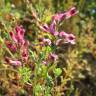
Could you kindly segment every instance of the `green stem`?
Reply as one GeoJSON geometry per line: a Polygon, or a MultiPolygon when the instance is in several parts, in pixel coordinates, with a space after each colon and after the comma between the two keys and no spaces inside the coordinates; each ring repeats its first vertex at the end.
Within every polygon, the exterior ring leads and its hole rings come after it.
{"type": "Polygon", "coordinates": [[[80,11],[81,10],[82,10],[84,6],[86,0],[80,0],[79,3],[79,7],[78,5],[80,11]]]}

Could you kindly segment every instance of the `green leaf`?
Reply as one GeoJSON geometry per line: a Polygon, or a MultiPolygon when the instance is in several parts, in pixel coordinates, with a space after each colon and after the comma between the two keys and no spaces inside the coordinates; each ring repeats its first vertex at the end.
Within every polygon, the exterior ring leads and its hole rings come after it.
{"type": "Polygon", "coordinates": [[[46,49],[46,53],[50,53],[52,50],[50,46],[47,46],[46,49]]]}
{"type": "Polygon", "coordinates": [[[43,60],[45,57],[45,52],[40,52],[40,60],[43,60]]]}
{"type": "Polygon", "coordinates": [[[46,77],[47,83],[46,85],[50,87],[52,86],[53,82],[53,80],[51,76],[47,73],[47,79],[46,77]]]}
{"type": "Polygon", "coordinates": [[[35,95],[38,96],[40,95],[38,94],[40,94],[42,90],[42,86],[39,84],[38,83],[35,87],[35,95]]]}
{"type": "Polygon", "coordinates": [[[55,76],[59,76],[62,72],[63,71],[59,68],[55,68],[53,72],[54,72],[55,76]]]}
{"type": "Polygon", "coordinates": [[[20,19],[21,15],[20,13],[16,11],[14,14],[17,19],[20,19]]]}
{"type": "Polygon", "coordinates": [[[23,83],[28,83],[26,82],[30,81],[31,72],[30,68],[24,67],[22,68],[21,66],[19,69],[19,73],[21,77],[21,81],[23,81],[23,83]]]}
{"type": "Polygon", "coordinates": [[[32,59],[36,60],[35,59],[35,55],[33,51],[29,49],[29,51],[31,55],[32,59]]]}
{"type": "Polygon", "coordinates": [[[5,12],[10,12],[11,10],[11,4],[8,2],[5,7],[5,11],[4,9],[5,12]]]}

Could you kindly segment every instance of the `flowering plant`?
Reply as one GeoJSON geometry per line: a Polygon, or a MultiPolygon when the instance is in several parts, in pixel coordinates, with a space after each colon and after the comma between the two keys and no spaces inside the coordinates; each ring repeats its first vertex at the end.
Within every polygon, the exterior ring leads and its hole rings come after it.
{"type": "MultiPolygon", "coordinates": [[[[92,94],[90,96],[95,96],[94,89],[96,89],[95,82],[95,73],[94,69],[95,69],[94,65],[96,60],[95,51],[96,47],[94,43],[95,41],[94,24],[94,19],[92,15],[95,11],[91,13],[91,9],[87,6],[83,12],[82,8],[78,8],[82,5],[83,7],[84,5],[82,0],[78,1],[70,0],[71,1],[61,0],[48,0],[46,1],[42,0],[36,1],[38,0],[14,0],[16,1],[5,0],[4,5],[7,5],[1,7],[1,0],[0,3],[0,60],[0,95],[5,96],[5,95],[10,96],[23,96],[21,95],[28,96],[69,96],[73,95],[80,96],[84,95],[85,96],[89,96],[88,94],[92,94]],[[78,15],[78,10],[80,11],[78,15]],[[85,10],[87,15],[85,15],[85,10]],[[17,5],[14,3],[18,3],[17,5]],[[90,15],[88,15],[89,11],[90,15]]],[[[89,3],[90,1],[86,2],[89,3]]]]}
{"type": "MultiPolygon", "coordinates": [[[[13,68],[13,69],[17,71],[18,80],[17,83],[21,82],[22,80],[22,86],[27,85],[27,86],[31,86],[33,91],[32,92],[31,94],[38,96],[40,93],[40,95],[48,96],[52,94],[57,94],[57,93],[56,89],[54,89],[57,84],[57,78],[61,75],[62,71],[62,69],[57,67],[57,63],[59,58],[57,54],[56,56],[56,47],[57,47],[63,43],[63,44],[65,43],[74,45],[76,42],[75,37],[76,36],[71,33],[67,33],[63,31],[59,32],[57,27],[57,23],[58,24],[64,20],[62,19],[68,19],[77,14],[77,11],[75,7],[73,7],[67,11],[63,13],[59,13],[52,16],[51,20],[50,25],[46,24],[43,25],[39,24],[39,27],[41,31],[46,33],[52,36],[53,39],[43,37],[38,39],[38,43],[37,45],[31,45],[33,44],[29,41],[25,39],[25,36],[26,32],[22,25],[16,25],[16,27],[11,30],[13,31],[9,32],[10,40],[5,40],[5,44],[8,50],[11,54],[10,56],[6,56],[5,54],[5,63],[9,64],[10,67],[10,64],[13,68]],[[37,46],[41,48],[40,52],[36,53],[33,49],[34,46],[37,46]],[[52,74],[54,75],[52,78],[52,74]],[[55,46],[54,48],[52,47],[55,46]],[[51,92],[54,91],[53,93],[51,92]],[[54,67],[54,71],[53,69],[54,67]]],[[[38,18],[35,14],[35,19],[37,19],[38,18]]]]}

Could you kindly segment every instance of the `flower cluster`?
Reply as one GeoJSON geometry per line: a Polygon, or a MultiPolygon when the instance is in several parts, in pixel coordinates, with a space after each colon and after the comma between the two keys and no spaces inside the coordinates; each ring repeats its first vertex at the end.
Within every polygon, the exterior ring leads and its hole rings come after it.
{"type": "Polygon", "coordinates": [[[20,61],[18,60],[13,60],[9,58],[7,58],[8,63],[9,63],[15,66],[20,65],[21,65],[21,61],[23,62],[27,62],[28,61],[29,53],[28,55],[28,50],[29,42],[26,40],[24,38],[25,31],[22,26],[16,26],[15,31],[10,32],[10,36],[12,40],[12,42],[6,41],[6,45],[9,49],[10,51],[16,53],[16,52],[19,53],[16,51],[19,51],[20,55],[21,58],[17,58],[19,59],[23,59],[20,61]]]}
{"type": "Polygon", "coordinates": [[[22,26],[17,26],[15,29],[16,35],[14,32],[10,32],[10,35],[13,41],[17,44],[21,44],[21,45],[25,43],[24,36],[25,31],[22,26]]]}
{"type": "MultiPolygon", "coordinates": [[[[59,41],[64,40],[65,43],[68,43],[75,44],[75,36],[73,34],[69,34],[65,32],[61,31],[62,32],[58,32],[56,29],[56,25],[58,21],[59,22],[65,19],[69,19],[70,18],[76,14],[78,13],[78,12],[75,7],[73,7],[67,11],[63,13],[59,13],[52,16],[52,18],[50,26],[49,26],[46,24],[45,24],[42,26],[40,26],[41,29],[46,32],[50,32],[53,36],[58,36],[59,38],[56,43],[57,46],[59,42],[59,41]],[[61,39],[61,37],[62,37],[62,38],[61,39]]],[[[47,41],[48,41],[48,40],[47,39],[47,41]]]]}
{"type": "MultiPolygon", "coordinates": [[[[28,50],[29,46],[29,42],[27,40],[26,41],[24,37],[25,31],[22,26],[16,26],[15,30],[11,32],[10,31],[10,36],[12,41],[11,42],[7,41],[6,44],[7,48],[9,48],[9,50],[13,53],[19,53],[19,56],[20,58],[14,60],[12,57],[12,59],[10,58],[6,58],[6,61],[9,61],[7,62],[15,66],[19,65],[20,66],[22,65],[22,61],[24,64],[24,62],[28,62],[29,54],[28,50]],[[17,52],[18,51],[20,52],[17,52]]],[[[75,37],[74,35],[70,33],[70,34],[63,31],[59,32],[58,31],[56,27],[57,23],[62,21],[64,19],[68,19],[76,14],[77,14],[78,11],[77,11],[75,7],[73,7],[67,11],[63,13],[59,13],[52,16],[52,19],[50,25],[45,24],[42,26],[39,27],[43,30],[43,31],[48,32],[57,38],[55,44],[55,45],[59,45],[60,43],[61,42],[73,44],[75,44],[75,37]]],[[[49,52],[49,54],[47,58],[46,59],[48,60],[42,60],[44,61],[42,62],[47,64],[49,62],[47,61],[52,61],[52,62],[57,60],[58,56],[53,52],[49,52]]],[[[52,46],[51,45],[55,42],[51,42],[51,40],[47,38],[42,38],[42,45],[52,46]]]]}
{"type": "MultiPolygon", "coordinates": [[[[63,31],[59,32],[56,27],[57,27],[57,23],[61,22],[62,20],[71,18],[73,16],[78,13],[78,12],[75,7],[73,7],[67,11],[63,13],[58,13],[52,16],[50,25],[46,24],[45,24],[41,26],[40,25],[40,29],[44,31],[44,32],[48,32],[48,33],[53,35],[51,36],[55,36],[57,38],[55,42],[56,47],[57,45],[61,45],[59,44],[63,42],[65,43],[69,43],[73,45],[76,43],[75,38],[75,36],[71,33],[67,33],[63,31]]],[[[58,58],[58,56],[53,52],[54,53],[49,53],[49,55],[47,59],[42,62],[42,63],[46,65],[46,63],[47,65],[50,60],[52,62],[57,60],[58,58]]],[[[42,39],[43,45],[47,45],[51,46],[53,44],[51,43],[55,43],[50,41],[53,41],[47,38],[43,38],[45,39],[42,39]]]]}
{"type": "Polygon", "coordinates": [[[73,7],[67,11],[63,13],[58,13],[54,15],[53,15],[52,19],[59,22],[63,20],[64,19],[68,19],[73,16],[77,14],[78,12],[76,8],[77,7],[73,7]]]}

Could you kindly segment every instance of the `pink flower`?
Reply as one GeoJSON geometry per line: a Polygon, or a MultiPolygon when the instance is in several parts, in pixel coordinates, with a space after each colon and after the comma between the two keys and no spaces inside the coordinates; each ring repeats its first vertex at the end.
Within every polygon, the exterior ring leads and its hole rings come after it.
{"type": "Polygon", "coordinates": [[[22,59],[26,62],[28,61],[29,54],[28,53],[28,49],[23,49],[22,55],[22,59]]]}
{"type": "Polygon", "coordinates": [[[42,61],[43,64],[46,65],[49,63],[46,61],[42,61]]]}
{"type": "Polygon", "coordinates": [[[43,40],[44,44],[51,45],[51,40],[50,39],[46,39],[44,38],[43,40]]]}
{"type": "Polygon", "coordinates": [[[51,24],[49,29],[51,30],[49,30],[52,35],[57,36],[59,34],[56,30],[56,21],[54,19],[51,23],[51,24]]]}
{"type": "Polygon", "coordinates": [[[53,35],[54,34],[56,27],[56,21],[54,19],[51,23],[50,27],[50,31],[53,35]]]}
{"type": "Polygon", "coordinates": [[[73,16],[77,14],[78,12],[76,8],[77,7],[73,7],[67,11],[66,14],[66,19],[68,19],[73,16]]]}
{"type": "Polygon", "coordinates": [[[25,31],[22,26],[18,26],[14,29],[16,30],[16,34],[15,34],[12,32],[10,32],[10,35],[14,42],[17,43],[24,44],[25,40],[24,39],[24,35],[25,31]]]}
{"type": "Polygon", "coordinates": [[[75,44],[75,36],[73,34],[69,34],[65,32],[63,32],[63,31],[59,33],[59,36],[64,38],[66,44],[67,43],[75,44]]]}
{"type": "Polygon", "coordinates": [[[52,20],[54,20],[59,22],[65,18],[66,16],[66,14],[64,13],[59,13],[55,14],[52,18],[52,20]]]}
{"type": "Polygon", "coordinates": [[[22,44],[23,44],[25,40],[24,39],[24,35],[25,31],[22,26],[18,26],[15,28],[16,32],[16,37],[19,43],[20,41],[21,43],[22,44]]]}
{"type": "Polygon", "coordinates": [[[8,57],[5,57],[5,61],[10,64],[14,66],[21,66],[22,64],[20,61],[16,60],[12,60],[8,57]]]}
{"type": "Polygon", "coordinates": [[[27,62],[29,57],[29,53],[28,49],[29,45],[29,41],[26,40],[24,44],[22,45],[20,49],[21,49],[21,57],[23,61],[27,62]]]}
{"type": "Polygon", "coordinates": [[[49,60],[55,61],[59,58],[58,57],[56,54],[52,53],[49,55],[49,60]]]}
{"type": "Polygon", "coordinates": [[[40,29],[46,32],[49,32],[49,26],[46,24],[42,25],[44,26],[40,26],[40,29]]]}
{"type": "Polygon", "coordinates": [[[53,34],[54,36],[58,36],[59,32],[55,31],[53,34]]]}
{"type": "Polygon", "coordinates": [[[59,36],[64,38],[68,37],[68,34],[65,32],[63,31],[59,33],[59,36]]]}
{"type": "Polygon", "coordinates": [[[63,39],[59,39],[56,41],[56,45],[60,45],[61,42],[62,44],[63,39]]]}
{"type": "Polygon", "coordinates": [[[52,35],[57,36],[58,34],[58,32],[56,30],[56,21],[54,20],[53,19],[51,23],[49,27],[47,24],[44,24],[43,26],[39,26],[41,27],[39,28],[45,32],[50,32],[52,35]]]}
{"type": "Polygon", "coordinates": [[[26,48],[28,48],[28,47],[30,44],[28,40],[25,41],[23,46],[26,48]]]}
{"type": "Polygon", "coordinates": [[[53,20],[60,22],[61,21],[65,19],[68,19],[73,16],[77,14],[78,12],[76,8],[77,7],[73,7],[71,8],[67,11],[62,13],[58,13],[53,16],[52,19],[53,20]]]}
{"type": "Polygon", "coordinates": [[[16,52],[17,49],[15,45],[8,41],[5,42],[7,47],[11,50],[9,51],[16,52]]]}
{"type": "Polygon", "coordinates": [[[22,64],[20,61],[16,60],[9,60],[9,63],[13,65],[14,66],[21,66],[22,64]]]}
{"type": "Polygon", "coordinates": [[[23,35],[24,37],[25,29],[24,30],[22,25],[19,26],[18,27],[17,25],[15,29],[17,34],[19,34],[20,31],[21,35],[23,35]]]}
{"type": "Polygon", "coordinates": [[[69,34],[67,38],[66,37],[66,41],[69,43],[74,44],[76,43],[75,40],[75,36],[73,34],[69,34]]]}
{"type": "MultiPolygon", "coordinates": [[[[57,36],[59,35],[60,37],[64,37],[64,38],[68,37],[69,34],[68,34],[64,32],[60,32],[60,34],[59,34],[57,30],[56,32],[56,23],[62,21],[64,19],[68,19],[77,14],[78,12],[76,8],[77,7],[73,7],[71,8],[67,11],[62,13],[58,13],[53,16],[52,19],[50,26],[49,26],[46,24],[45,24],[42,26],[40,26],[41,29],[46,32],[50,32],[52,35],[57,36]]],[[[71,43],[73,43],[72,41],[71,43]]]]}
{"type": "Polygon", "coordinates": [[[10,35],[14,42],[17,43],[18,41],[16,38],[15,34],[12,32],[10,32],[10,35]]]}

